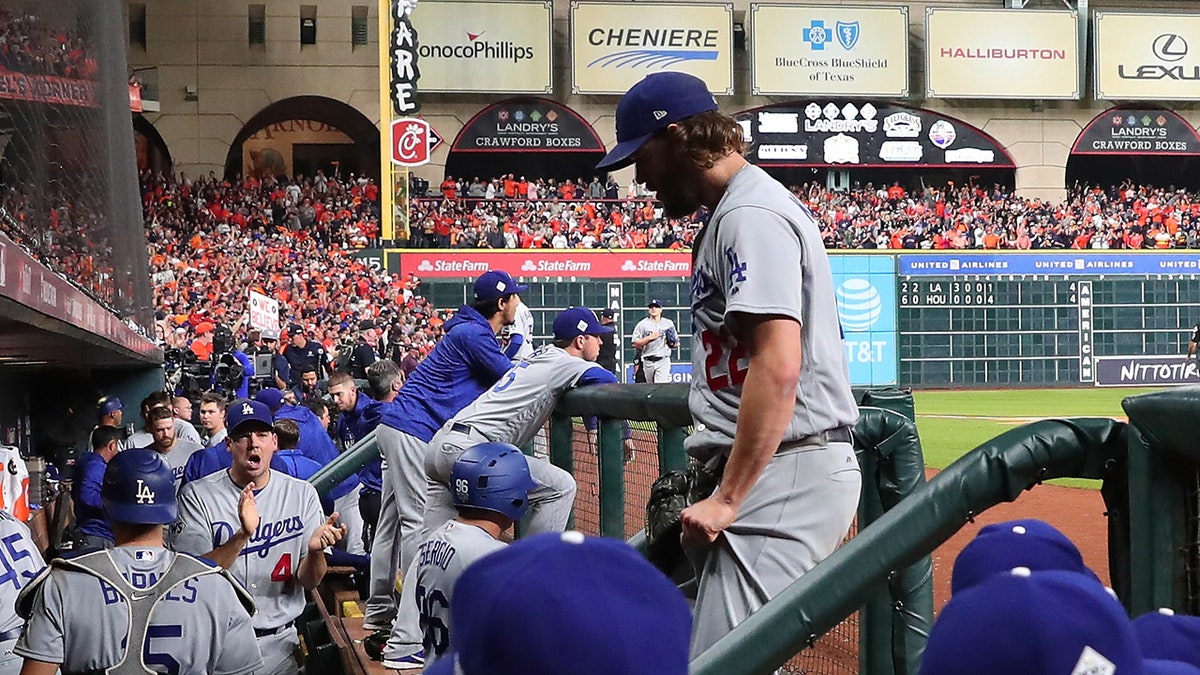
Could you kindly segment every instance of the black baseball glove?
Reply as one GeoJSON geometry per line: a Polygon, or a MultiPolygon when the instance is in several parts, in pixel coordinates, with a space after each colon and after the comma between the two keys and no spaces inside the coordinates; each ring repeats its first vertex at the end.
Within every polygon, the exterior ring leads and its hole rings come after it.
{"type": "Polygon", "coordinates": [[[646,531],[647,539],[646,557],[653,564],[668,575],[672,574],[683,554],[680,541],[681,531],[681,513],[685,508],[710,496],[714,492],[720,476],[699,463],[692,462],[685,469],[670,471],[659,477],[652,485],[647,505],[646,531]]]}

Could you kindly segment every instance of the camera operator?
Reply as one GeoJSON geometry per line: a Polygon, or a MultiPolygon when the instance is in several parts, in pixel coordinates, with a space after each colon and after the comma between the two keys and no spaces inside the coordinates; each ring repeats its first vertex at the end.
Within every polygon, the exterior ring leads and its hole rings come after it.
{"type": "Polygon", "coordinates": [[[290,377],[290,367],[287,360],[278,349],[279,334],[277,330],[265,329],[261,333],[261,347],[255,354],[269,354],[272,358],[272,368],[270,373],[259,374],[260,378],[267,382],[263,386],[287,389],[290,377]]]}
{"type": "Polygon", "coordinates": [[[211,385],[216,391],[232,393],[237,398],[247,398],[249,394],[249,383],[255,372],[253,361],[237,346],[232,332],[228,327],[221,325],[213,330],[213,367],[211,385]]]}
{"type": "Polygon", "coordinates": [[[328,394],[326,381],[318,379],[316,370],[307,365],[302,367],[299,384],[291,388],[297,403],[302,404],[308,401],[326,399],[328,394]]]}

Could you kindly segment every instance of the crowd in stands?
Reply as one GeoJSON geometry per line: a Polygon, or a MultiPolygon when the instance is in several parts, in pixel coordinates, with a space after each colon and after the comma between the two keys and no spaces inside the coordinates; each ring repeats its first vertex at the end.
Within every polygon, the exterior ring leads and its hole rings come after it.
{"type": "MultiPolygon", "coordinates": [[[[828,249],[1020,249],[1200,248],[1200,232],[1195,224],[1200,214],[1200,193],[1127,184],[1107,189],[1075,187],[1061,203],[1019,196],[1003,186],[949,185],[910,191],[900,186],[860,186],[838,192],[812,182],[791,188],[817,217],[828,249]]],[[[435,248],[688,248],[704,220],[703,212],[686,219],[666,219],[652,196],[634,182],[619,200],[620,186],[610,177],[604,185],[599,179],[562,182],[516,179],[511,175],[491,181],[446,179],[440,187],[441,197],[414,199],[412,246],[435,248]]]]}
{"type": "Polygon", "coordinates": [[[319,175],[295,180],[251,179],[233,184],[210,175],[197,178],[142,175],[142,190],[158,335],[166,347],[185,347],[203,330],[219,324],[244,333],[248,326],[248,290],[255,290],[280,301],[282,325],[303,326],[309,339],[320,343],[332,354],[340,341],[353,338],[361,321],[371,319],[382,325],[388,344],[428,350],[439,334],[442,319],[417,291],[419,279],[387,275],[351,254],[378,237],[378,187],[368,178],[336,180],[319,175]]]}
{"type": "Polygon", "coordinates": [[[97,71],[97,63],[88,53],[88,46],[85,39],[77,33],[50,25],[47,21],[35,15],[15,15],[8,11],[0,11],[0,69],[26,74],[52,76],[76,79],[94,79],[97,71]]]}

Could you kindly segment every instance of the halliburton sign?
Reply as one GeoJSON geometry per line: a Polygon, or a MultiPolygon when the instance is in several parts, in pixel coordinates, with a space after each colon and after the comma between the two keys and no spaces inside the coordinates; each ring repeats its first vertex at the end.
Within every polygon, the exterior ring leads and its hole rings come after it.
{"type": "Polygon", "coordinates": [[[404,274],[413,273],[424,278],[473,278],[491,269],[502,269],[517,277],[555,277],[613,279],[666,277],[671,278],[685,278],[690,276],[691,254],[686,252],[662,251],[634,251],[526,249],[503,252],[435,250],[427,251],[407,251],[399,253],[399,273],[404,274]]]}

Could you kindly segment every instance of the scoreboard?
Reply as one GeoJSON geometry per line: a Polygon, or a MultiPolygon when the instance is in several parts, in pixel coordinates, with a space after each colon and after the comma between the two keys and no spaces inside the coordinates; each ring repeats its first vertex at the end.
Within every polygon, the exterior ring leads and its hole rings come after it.
{"type": "Polygon", "coordinates": [[[1047,386],[1180,383],[1200,377],[1183,359],[1193,324],[1200,322],[1200,253],[1117,252],[983,253],[900,255],[898,261],[898,313],[900,382],[906,386],[1047,386]]]}

